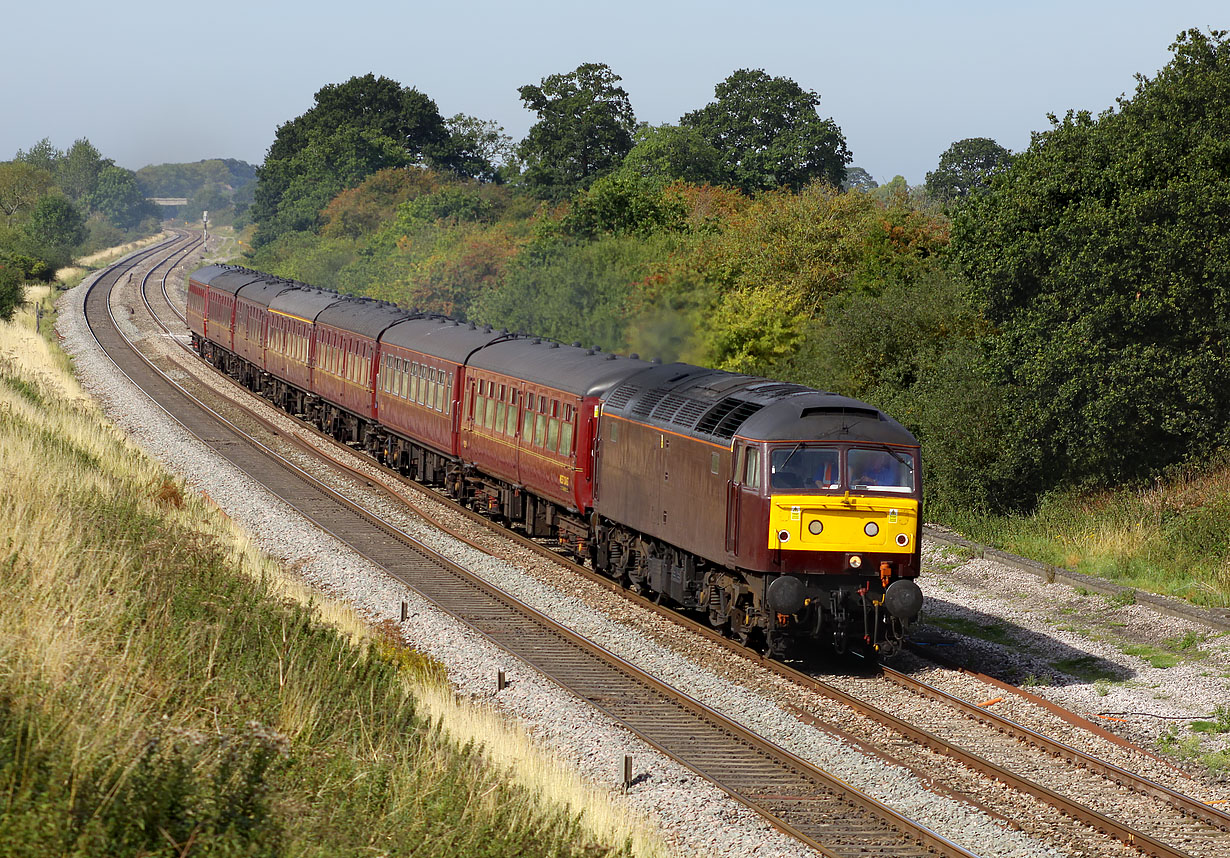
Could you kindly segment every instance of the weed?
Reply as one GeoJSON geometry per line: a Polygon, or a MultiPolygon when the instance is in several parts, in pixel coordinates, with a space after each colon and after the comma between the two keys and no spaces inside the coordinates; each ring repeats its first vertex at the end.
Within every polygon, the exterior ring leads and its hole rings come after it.
{"type": "Polygon", "coordinates": [[[1120,647],[1121,651],[1127,655],[1139,657],[1156,668],[1169,668],[1178,664],[1181,660],[1180,656],[1172,652],[1158,648],[1150,644],[1127,644],[1120,647]]]}
{"type": "Polygon", "coordinates": [[[1166,639],[1165,644],[1169,647],[1178,651],[1182,651],[1195,650],[1206,639],[1206,635],[1200,633],[1194,630],[1190,630],[1181,637],[1166,639]]]}
{"type": "Polygon", "coordinates": [[[1106,682],[1119,679],[1121,675],[1120,669],[1115,665],[1100,658],[1087,655],[1073,658],[1059,660],[1054,663],[1054,667],[1060,671],[1088,682],[1106,682]]]}
{"type": "Polygon", "coordinates": [[[1119,607],[1123,607],[1136,604],[1136,591],[1131,588],[1125,588],[1105,597],[1108,605],[1119,607]]]}
{"type": "Polygon", "coordinates": [[[1026,687],[1047,687],[1053,685],[1053,678],[1048,675],[1036,675],[1030,672],[1021,684],[1026,687]]]}
{"type": "Polygon", "coordinates": [[[1008,643],[1012,640],[1007,628],[1001,623],[980,623],[963,618],[942,616],[940,617],[928,617],[926,621],[931,625],[957,632],[962,634],[996,643],[1008,643]]]}

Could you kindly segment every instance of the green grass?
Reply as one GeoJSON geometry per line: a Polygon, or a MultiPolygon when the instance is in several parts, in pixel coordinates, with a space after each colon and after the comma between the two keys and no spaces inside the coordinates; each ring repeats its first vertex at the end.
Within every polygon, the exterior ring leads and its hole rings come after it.
{"type": "Polygon", "coordinates": [[[929,625],[953,631],[962,634],[1000,644],[1011,643],[1011,638],[1006,627],[999,623],[981,623],[957,617],[933,616],[925,616],[924,621],[929,625]]]}
{"type": "MultiPolygon", "coordinates": [[[[1058,670],[1087,682],[1102,683],[1113,682],[1121,678],[1121,670],[1114,665],[1096,657],[1086,656],[1057,660],[1053,665],[1058,670]]],[[[1104,696],[1105,692],[1099,688],[1099,692],[1104,696]]]]}
{"type": "Polygon", "coordinates": [[[1056,492],[1044,498],[1036,511],[1028,515],[989,516],[949,510],[940,519],[972,539],[1033,559],[1113,581],[1127,588],[1173,596],[1206,606],[1230,606],[1230,508],[1230,452],[1221,452],[1202,464],[1177,470],[1148,488],[1124,487],[1109,490],[1056,492]]]}

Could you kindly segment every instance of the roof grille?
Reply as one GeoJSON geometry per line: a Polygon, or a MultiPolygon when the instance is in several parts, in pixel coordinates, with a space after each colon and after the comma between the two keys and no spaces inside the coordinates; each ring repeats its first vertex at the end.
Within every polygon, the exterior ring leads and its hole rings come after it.
{"type": "Polygon", "coordinates": [[[609,395],[605,402],[605,407],[616,409],[621,409],[626,406],[632,397],[641,390],[640,385],[627,384],[619,387],[609,395]]]}
{"type": "Polygon", "coordinates": [[[746,419],[763,408],[761,404],[732,397],[723,400],[706,413],[696,426],[697,431],[723,438],[730,438],[746,419]]]}
{"type": "Polygon", "coordinates": [[[800,392],[809,392],[811,389],[801,385],[790,383],[776,383],[750,387],[749,391],[754,393],[759,396],[771,399],[779,399],[800,392]]]}
{"type": "Polygon", "coordinates": [[[655,389],[650,391],[635,404],[631,411],[632,415],[642,418],[647,418],[653,410],[666,395],[666,391],[659,389],[655,389]]]}

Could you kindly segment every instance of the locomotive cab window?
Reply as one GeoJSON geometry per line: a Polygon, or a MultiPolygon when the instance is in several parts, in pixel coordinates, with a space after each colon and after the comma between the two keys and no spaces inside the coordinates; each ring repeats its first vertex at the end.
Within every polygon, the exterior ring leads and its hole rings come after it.
{"type": "Polygon", "coordinates": [[[760,450],[756,448],[747,448],[746,453],[744,476],[743,485],[750,489],[756,489],[760,487],[761,482],[760,459],[760,450]]]}
{"type": "Polygon", "coordinates": [[[863,490],[902,493],[911,493],[914,489],[914,470],[913,457],[908,452],[894,451],[886,447],[878,449],[869,449],[857,448],[850,449],[847,456],[851,488],[863,490]]]}
{"type": "Polygon", "coordinates": [[[800,444],[775,448],[770,452],[771,488],[783,490],[837,490],[842,487],[840,450],[834,447],[822,447],[800,444]]]}

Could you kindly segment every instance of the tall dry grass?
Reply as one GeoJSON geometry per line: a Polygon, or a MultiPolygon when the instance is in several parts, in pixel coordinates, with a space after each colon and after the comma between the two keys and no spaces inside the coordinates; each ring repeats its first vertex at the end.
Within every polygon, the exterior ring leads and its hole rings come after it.
{"type": "Polygon", "coordinates": [[[365,625],[351,610],[310,591],[261,553],[205,500],[185,490],[109,424],[65,369],[67,363],[23,315],[0,327],[0,854],[174,854],[659,855],[667,853],[648,825],[615,808],[607,794],[588,786],[492,715],[454,700],[439,666],[365,625]]]}

